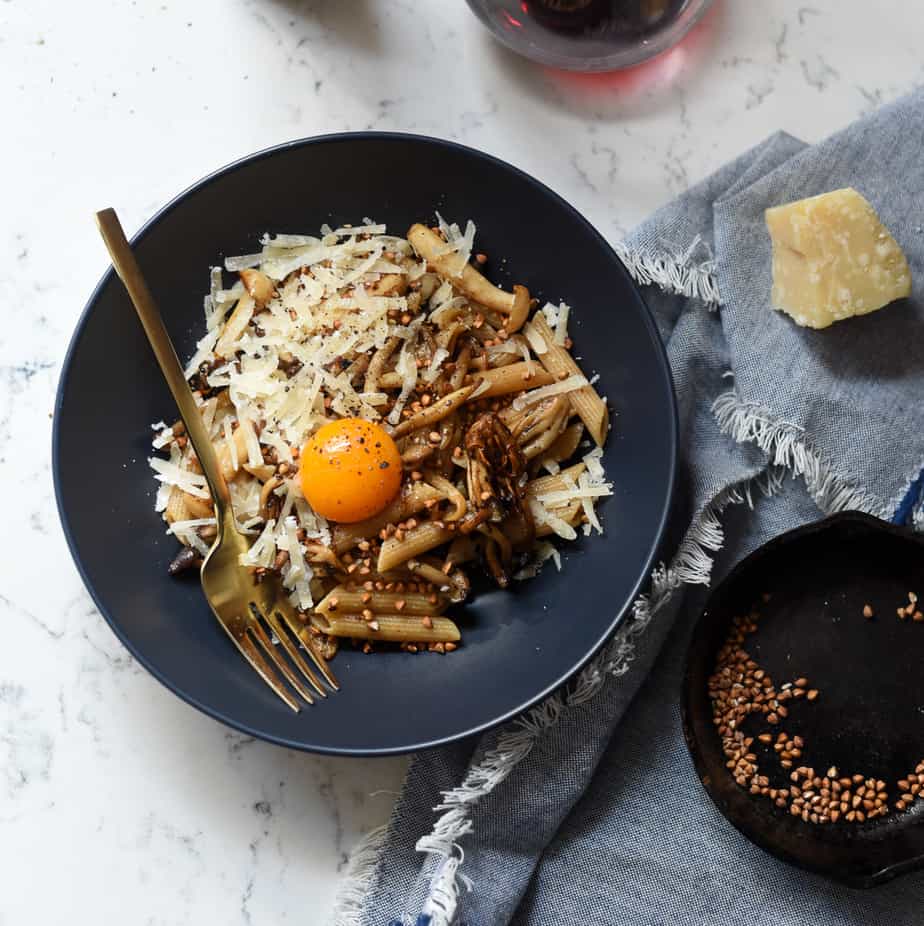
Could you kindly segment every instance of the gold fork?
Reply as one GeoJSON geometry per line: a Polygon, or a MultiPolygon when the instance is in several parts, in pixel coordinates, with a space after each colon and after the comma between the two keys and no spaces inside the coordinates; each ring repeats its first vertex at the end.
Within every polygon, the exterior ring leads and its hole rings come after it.
{"type": "Polygon", "coordinates": [[[258,584],[239,558],[251,545],[237,527],[227,485],[199,411],[161,317],[113,208],[96,213],[97,223],[115,269],[126,288],[172,394],[205,477],[214,503],[217,523],[217,536],[202,565],[200,574],[203,590],[214,615],[243,656],[280,698],[297,713],[301,705],[280,679],[273,667],[308,705],[315,701],[303,678],[320,697],[328,696],[323,685],[304,658],[293,636],[302,646],[333,690],[338,690],[339,685],[276,576],[270,575],[258,584]],[[275,647],[267,627],[280,643],[275,647]]]}

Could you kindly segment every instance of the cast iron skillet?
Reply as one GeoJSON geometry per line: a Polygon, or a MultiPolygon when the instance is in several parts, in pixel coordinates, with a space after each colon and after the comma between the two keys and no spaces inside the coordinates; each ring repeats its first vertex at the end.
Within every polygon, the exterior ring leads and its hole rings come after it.
{"type": "MultiPolygon", "coordinates": [[[[772,677],[777,685],[803,675],[820,694],[815,702],[789,701],[789,714],[776,729],[803,736],[805,747],[796,764],[815,768],[820,776],[833,764],[841,775],[855,772],[886,781],[890,804],[899,797],[896,782],[912,773],[924,755],[924,624],[899,619],[895,610],[908,604],[908,591],[916,591],[924,603],[924,538],[859,512],[846,512],[781,535],[743,560],[713,592],[691,640],[683,683],[682,708],[685,737],[702,784],[722,814],[751,841],[781,859],[854,887],[872,887],[924,865],[923,801],[916,801],[911,809],[866,823],[810,824],[737,786],[727,768],[711,718],[707,681],[732,617],[756,608],[761,616],[756,633],[743,646],[772,677]],[[862,616],[866,603],[875,611],[872,620],[862,616]]],[[[777,766],[772,749],[755,741],[752,747],[772,786],[789,786],[788,774],[777,766]]]]}
{"type": "MultiPolygon", "coordinates": [[[[111,271],[102,278],[79,323],[63,368],[56,405],[53,466],[60,514],[75,561],[99,609],[131,653],[163,683],[194,706],[239,730],[286,746],[320,752],[373,755],[418,750],[481,731],[521,711],[559,686],[595,652],[618,624],[647,574],[663,529],[674,480],[677,424],[670,374],[655,326],[626,270],[600,235],[561,198],[529,176],[489,156],[448,142],[407,135],[360,133],[303,140],[258,153],[214,173],[173,200],[135,238],[133,244],[181,356],[188,356],[203,330],[202,301],[210,268],[229,254],[250,253],[264,231],[315,233],[324,221],[334,226],[369,216],[402,233],[415,221],[432,221],[435,208],[457,222],[472,216],[478,227],[478,248],[490,255],[489,274],[502,283],[523,282],[541,299],[566,299],[573,307],[573,336],[586,371],[597,371],[615,414],[604,461],[617,493],[601,507],[608,529],[605,537],[582,538],[567,550],[563,575],[551,568],[508,593],[485,589],[459,614],[465,644],[451,656],[390,653],[365,656],[347,647],[334,661],[343,692],[297,716],[286,709],[233,650],[207,609],[197,579],[168,579],[166,567],[177,548],[152,508],[153,485],[148,467],[150,423],[171,417],[174,408],[125,293],[111,271]]],[[[89,214],[86,234],[95,234],[89,214]]]]}

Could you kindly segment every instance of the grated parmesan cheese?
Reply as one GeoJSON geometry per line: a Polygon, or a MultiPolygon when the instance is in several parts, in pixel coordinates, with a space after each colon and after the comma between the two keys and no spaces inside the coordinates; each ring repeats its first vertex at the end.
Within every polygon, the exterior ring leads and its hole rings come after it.
{"type": "MultiPolygon", "coordinates": [[[[589,474],[585,472],[578,478],[578,485],[581,492],[580,496],[584,515],[587,521],[587,527],[591,527],[602,535],[603,529],[594,509],[593,499],[613,494],[611,487],[595,487],[591,486],[589,474]],[[600,494],[590,494],[591,492],[600,494]]],[[[584,532],[589,534],[589,529],[584,532]]]]}
{"type": "Polygon", "coordinates": [[[230,272],[239,272],[240,270],[258,267],[262,262],[264,258],[264,253],[258,253],[226,258],[224,262],[225,269],[230,272]]]}
{"type": "Polygon", "coordinates": [[[207,518],[191,519],[180,521],[176,521],[168,526],[166,533],[175,535],[181,533],[203,526],[214,526],[218,523],[214,517],[207,518]]]}
{"type": "Polygon", "coordinates": [[[449,351],[444,348],[437,348],[427,368],[421,378],[427,383],[433,383],[439,374],[442,364],[450,356],[449,351]]]}
{"type": "Polygon", "coordinates": [[[548,352],[548,347],[542,335],[538,332],[534,326],[530,323],[524,327],[524,335],[533,351],[540,357],[548,352]]]}
{"type": "Polygon", "coordinates": [[[564,520],[550,511],[537,499],[530,497],[529,502],[530,509],[536,524],[550,527],[555,534],[566,540],[574,540],[577,536],[575,529],[564,520]]]}
{"type": "Polygon", "coordinates": [[[194,375],[198,370],[201,364],[214,358],[213,350],[219,337],[220,329],[216,328],[208,332],[196,343],[196,350],[184,370],[184,376],[188,379],[194,375]]]}
{"type": "Polygon", "coordinates": [[[437,211],[436,215],[441,233],[445,239],[445,244],[437,250],[437,255],[448,254],[456,255],[449,268],[451,275],[459,278],[471,258],[476,228],[471,220],[467,221],[464,234],[456,223],[448,223],[437,211]]]}
{"type": "Polygon", "coordinates": [[[152,440],[152,447],[159,450],[169,445],[174,440],[174,433],[172,427],[167,427],[162,420],[161,422],[151,425],[152,429],[159,431],[154,436],[152,440]]]}
{"type": "Polygon", "coordinates": [[[275,529],[276,523],[275,519],[270,518],[266,523],[263,529],[248,551],[239,557],[240,564],[246,566],[268,568],[273,565],[277,550],[275,538],[275,529]]]}
{"type": "Polygon", "coordinates": [[[566,345],[567,335],[567,326],[570,313],[570,307],[562,301],[559,306],[558,315],[554,333],[554,344],[561,346],[566,345]]]}
{"type": "Polygon", "coordinates": [[[519,394],[513,401],[512,406],[515,410],[519,410],[553,396],[570,392],[588,386],[588,380],[581,374],[574,374],[561,381],[519,394]]]}
{"type": "Polygon", "coordinates": [[[148,459],[148,463],[154,471],[156,479],[166,484],[177,487],[195,497],[205,499],[210,498],[204,475],[191,472],[183,468],[178,464],[161,458],[153,457],[148,459]]]}
{"type": "Polygon", "coordinates": [[[398,361],[396,365],[396,371],[402,378],[402,387],[392,410],[386,420],[393,426],[398,424],[403,410],[409,396],[416,386],[418,373],[414,352],[418,333],[423,321],[423,317],[417,317],[408,328],[405,342],[402,346],[398,361]]]}
{"type": "Polygon", "coordinates": [[[559,572],[563,568],[560,554],[552,543],[545,541],[541,541],[536,544],[531,558],[513,577],[517,582],[533,578],[539,573],[544,563],[551,559],[559,572]]]}
{"type": "Polygon", "coordinates": [[[240,462],[238,456],[236,442],[233,435],[232,424],[230,416],[226,416],[223,421],[223,436],[229,455],[232,472],[236,473],[238,471],[240,462]]]}
{"type": "Polygon", "coordinates": [[[595,486],[588,483],[582,487],[580,483],[572,490],[564,490],[546,493],[537,497],[539,501],[548,506],[559,507],[577,500],[591,499],[609,496],[613,493],[607,486],[595,486]]]}

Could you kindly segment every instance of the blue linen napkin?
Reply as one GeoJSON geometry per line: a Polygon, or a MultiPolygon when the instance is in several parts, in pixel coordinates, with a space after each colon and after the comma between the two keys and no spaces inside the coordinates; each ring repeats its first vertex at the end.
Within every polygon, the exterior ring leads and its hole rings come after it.
{"type": "Polygon", "coordinates": [[[717,813],[699,786],[683,743],[676,701],[684,643],[710,583],[774,534],[838,510],[855,507],[885,518],[924,520],[920,475],[924,458],[924,359],[924,92],[918,91],[811,148],[786,134],[774,135],[650,218],[617,250],[645,290],[668,351],[677,389],[681,421],[682,473],[670,563],[662,564],[610,644],[566,689],[499,731],[415,757],[390,823],[359,851],[334,921],[341,926],[398,924],[490,926],[619,926],[633,924],[781,926],[920,923],[924,875],[912,875],[870,892],[851,891],[778,862],[748,843],[717,813]],[[913,296],[879,312],[819,332],[799,328],[768,305],[770,246],[762,214],[767,207],[845,186],[854,186],[869,199],[908,255],[914,280],[913,296]]]}

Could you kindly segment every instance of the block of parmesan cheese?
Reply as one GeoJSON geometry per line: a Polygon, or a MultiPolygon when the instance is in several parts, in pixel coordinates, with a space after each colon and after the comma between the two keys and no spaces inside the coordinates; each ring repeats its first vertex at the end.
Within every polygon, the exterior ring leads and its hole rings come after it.
{"type": "Polygon", "coordinates": [[[765,219],[772,240],[773,266],[772,306],[791,316],[798,325],[821,329],[839,320],[872,312],[911,292],[911,274],[906,257],[869,202],[853,188],[845,188],[766,210],[765,219]]]}

